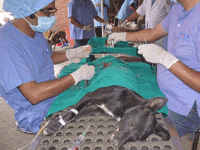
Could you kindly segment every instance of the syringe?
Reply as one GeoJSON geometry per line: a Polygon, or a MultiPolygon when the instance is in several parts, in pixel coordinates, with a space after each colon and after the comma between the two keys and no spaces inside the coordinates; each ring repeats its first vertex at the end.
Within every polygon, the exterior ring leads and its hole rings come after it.
{"type": "Polygon", "coordinates": [[[84,138],[84,136],[89,128],[90,126],[89,124],[89,126],[82,135],[81,134],[72,146],[71,149],[68,150],[73,150],[78,146],[80,145],[84,138]]]}

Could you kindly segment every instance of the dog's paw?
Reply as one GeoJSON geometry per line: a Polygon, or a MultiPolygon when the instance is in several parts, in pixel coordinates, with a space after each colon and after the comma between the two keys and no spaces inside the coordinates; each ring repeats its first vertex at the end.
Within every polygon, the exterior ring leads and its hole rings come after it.
{"type": "Polygon", "coordinates": [[[50,121],[43,131],[43,135],[48,135],[48,136],[53,134],[63,128],[64,128],[65,125],[74,119],[74,118],[78,113],[78,111],[74,109],[72,109],[65,115],[63,116],[59,115],[61,116],[56,116],[50,120],[50,121]]]}
{"type": "Polygon", "coordinates": [[[60,119],[57,115],[56,117],[50,120],[50,121],[43,131],[43,135],[49,136],[53,134],[57,131],[61,129],[63,126],[59,121],[60,119]]]}

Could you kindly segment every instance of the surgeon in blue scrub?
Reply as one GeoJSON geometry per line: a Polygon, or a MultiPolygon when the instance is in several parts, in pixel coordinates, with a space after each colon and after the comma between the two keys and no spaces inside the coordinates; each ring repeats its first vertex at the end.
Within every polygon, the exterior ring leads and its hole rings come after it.
{"type": "Polygon", "coordinates": [[[54,75],[54,65],[74,58],[84,58],[88,57],[92,50],[90,45],[68,50],[65,52],[52,52],[52,51],[42,33],[51,29],[56,21],[56,16],[54,15],[56,11],[54,0],[25,0],[21,1],[11,0],[4,0],[3,9],[11,13],[14,17],[14,21],[8,21],[4,26],[0,28],[0,96],[4,97],[6,101],[15,111],[15,118],[18,129],[27,133],[36,133],[40,130],[40,125],[45,117],[51,104],[54,100],[56,96],[70,87],[82,80],[88,80],[92,78],[95,72],[94,66],[83,65],[77,70],[69,75],[59,79],[56,79],[54,75]]]}
{"type": "Polygon", "coordinates": [[[70,33],[71,39],[74,39],[76,43],[75,47],[84,46],[82,45],[87,45],[88,41],[92,38],[95,37],[94,23],[94,19],[99,22],[106,24],[108,24],[108,22],[100,17],[99,17],[94,5],[91,0],[70,0],[70,1],[68,4],[68,16],[70,24],[70,33]]]}
{"type": "Polygon", "coordinates": [[[167,49],[164,49],[154,44],[148,44],[142,45],[138,47],[139,49],[138,53],[142,54],[147,61],[151,63],[158,63],[157,74],[157,80],[159,87],[168,99],[169,116],[173,119],[177,130],[180,137],[188,133],[193,133],[200,130],[200,62],[200,5],[199,0],[173,0],[176,4],[172,8],[166,18],[154,28],[150,29],[146,29],[138,32],[130,33],[114,33],[109,36],[109,40],[114,40],[115,43],[119,41],[135,41],[137,40],[151,42],[168,35],[168,42],[167,49]]]}
{"type": "Polygon", "coordinates": [[[125,21],[125,19],[129,17],[136,9],[137,5],[137,1],[135,0],[125,0],[120,9],[118,13],[117,17],[121,23],[124,21],[125,21]]]}

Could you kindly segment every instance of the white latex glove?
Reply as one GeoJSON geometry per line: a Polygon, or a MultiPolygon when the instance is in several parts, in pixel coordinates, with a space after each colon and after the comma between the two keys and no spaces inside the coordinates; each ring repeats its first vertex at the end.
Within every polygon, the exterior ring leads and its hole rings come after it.
{"type": "Polygon", "coordinates": [[[72,63],[79,63],[81,59],[79,58],[73,58],[75,59],[70,59],[72,60],[67,61],[57,64],[54,65],[54,74],[56,78],[57,78],[64,67],[67,66],[72,63]]]}
{"type": "Polygon", "coordinates": [[[119,26],[125,28],[127,27],[128,20],[126,20],[119,26]]]}
{"type": "Polygon", "coordinates": [[[92,30],[93,29],[92,26],[91,28],[92,24],[88,24],[90,25],[84,26],[83,30],[88,31],[88,32],[92,30]]]}
{"type": "Polygon", "coordinates": [[[113,26],[114,25],[108,24],[107,23],[105,27],[110,30],[112,30],[113,26]]]}
{"type": "Polygon", "coordinates": [[[111,43],[113,40],[113,44],[115,44],[120,41],[126,41],[126,33],[128,32],[119,32],[117,33],[113,33],[108,36],[108,43],[111,43]]]}
{"type": "Polygon", "coordinates": [[[137,26],[134,21],[132,22],[128,22],[128,24],[127,22],[128,28],[133,29],[135,29],[137,26]]]}
{"type": "Polygon", "coordinates": [[[86,46],[81,46],[76,48],[67,50],[66,52],[66,56],[68,59],[69,60],[75,58],[88,58],[90,54],[92,51],[92,46],[90,45],[84,45],[86,46]]]}
{"type": "Polygon", "coordinates": [[[161,47],[155,44],[143,44],[138,47],[138,53],[143,55],[143,56],[146,60],[147,62],[154,63],[159,63],[166,67],[168,69],[175,63],[179,60],[174,56],[165,50],[161,47]]]}
{"type": "Polygon", "coordinates": [[[90,66],[87,64],[83,64],[85,65],[82,65],[79,69],[72,73],[71,74],[73,77],[75,81],[75,85],[82,80],[90,80],[94,75],[95,71],[95,67],[94,66],[90,66]]]}

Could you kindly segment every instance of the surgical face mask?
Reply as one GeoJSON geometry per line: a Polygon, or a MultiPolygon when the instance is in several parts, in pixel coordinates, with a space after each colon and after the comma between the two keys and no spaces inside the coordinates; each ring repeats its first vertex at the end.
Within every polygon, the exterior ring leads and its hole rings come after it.
{"type": "Polygon", "coordinates": [[[38,18],[38,24],[37,26],[33,25],[24,18],[29,24],[32,30],[36,32],[40,32],[43,33],[48,31],[49,30],[55,25],[56,21],[56,16],[48,17],[46,17],[42,16],[44,17],[39,17],[35,14],[38,18]]]}
{"type": "Polygon", "coordinates": [[[177,3],[177,0],[169,0],[172,2],[177,3]]]}
{"type": "Polygon", "coordinates": [[[29,24],[32,30],[36,32],[40,32],[43,33],[48,31],[49,30],[55,25],[56,21],[56,16],[49,17],[45,16],[43,16],[41,17],[36,15],[29,7],[25,5],[25,7],[26,7],[38,17],[38,25],[36,26],[31,24],[26,18],[22,16],[29,24]]]}

